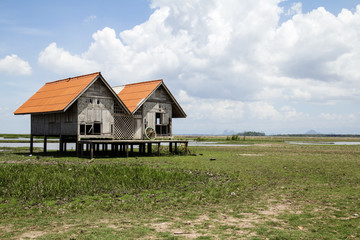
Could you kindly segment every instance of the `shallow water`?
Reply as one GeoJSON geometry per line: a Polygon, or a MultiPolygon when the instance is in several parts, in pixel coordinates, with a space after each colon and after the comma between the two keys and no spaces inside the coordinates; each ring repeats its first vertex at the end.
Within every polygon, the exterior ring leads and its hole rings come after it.
{"type": "MultiPolygon", "coordinates": [[[[0,147],[7,147],[11,148],[22,147],[30,147],[30,143],[0,143],[0,147]]],[[[49,143],[48,141],[47,145],[47,149],[50,150],[58,150],[59,148],[59,143],[49,143]]],[[[68,150],[75,149],[75,143],[67,143],[67,148],[68,150]]],[[[33,143],[33,146],[37,148],[43,148],[43,143],[33,143]]]]}
{"type": "Polygon", "coordinates": [[[30,138],[8,138],[0,137],[0,140],[17,140],[26,141],[30,141],[30,138]]]}
{"type": "Polygon", "coordinates": [[[342,141],[336,142],[302,142],[290,141],[286,141],[286,143],[300,145],[360,145],[360,142],[340,142],[342,141]]]}
{"type": "MultiPolygon", "coordinates": [[[[215,142],[203,142],[189,141],[189,146],[209,146],[222,147],[220,146],[227,147],[241,147],[250,146],[250,145],[230,144],[223,144],[215,142]]],[[[30,143],[19,143],[13,142],[15,143],[0,143],[0,147],[8,147],[12,148],[21,147],[30,147],[30,143]]],[[[58,150],[59,148],[59,143],[54,143],[48,142],[47,145],[47,149],[50,150],[58,150]]],[[[71,150],[75,149],[75,143],[67,143],[67,150],[71,150]]],[[[39,148],[43,148],[43,143],[33,143],[33,146],[39,148]]],[[[168,143],[163,143],[160,145],[167,146],[168,146],[168,143]]],[[[134,147],[136,148],[136,144],[134,147]]]]}

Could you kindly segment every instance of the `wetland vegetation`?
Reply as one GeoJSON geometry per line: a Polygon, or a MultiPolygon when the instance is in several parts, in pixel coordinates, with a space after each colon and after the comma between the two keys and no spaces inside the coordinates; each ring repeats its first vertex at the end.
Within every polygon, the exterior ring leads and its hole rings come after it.
{"type": "MultiPolygon", "coordinates": [[[[1,148],[0,159],[0,239],[24,239],[28,238],[47,239],[252,239],[360,239],[360,145],[292,145],[285,141],[334,141],[334,139],[323,138],[252,137],[229,139],[216,137],[206,141],[215,141],[231,142],[251,145],[246,147],[191,147],[192,155],[135,156],[128,158],[98,158],[91,160],[84,158],[76,158],[73,151],[61,156],[55,151],[44,154],[39,151],[30,156],[27,148],[1,148]]],[[[346,138],[341,141],[360,141],[355,138],[346,138]]]]}

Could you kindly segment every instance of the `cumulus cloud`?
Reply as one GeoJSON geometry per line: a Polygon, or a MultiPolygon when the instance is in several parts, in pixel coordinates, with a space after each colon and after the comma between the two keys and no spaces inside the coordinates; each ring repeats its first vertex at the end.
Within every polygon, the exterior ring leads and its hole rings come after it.
{"type": "Polygon", "coordinates": [[[318,104],[336,104],[340,101],[358,101],[360,94],[358,85],[360,57],[360,5],[352,12],[345,9],[336,16],[321,7],[308,13],[303,13],[301,3],[295,3],[289,10],[284,10],[278,5],[282,0],[239,1],[235,0],[190,0],[178,1],[152,0],[151,7],[155,10],[147,21],[130,29],[117,34],[115,30],[107,27],[92,34],[93,41],[87,50],[80,55],[72,54],[53,43],[40,53],[39,62],[42,66],[58,72],[79,73],[102,71],[104,76],[114,85],[132,82],[163,78],[171,89],[180,89],[184,92],[178,96],[190,107],[191,103],[186,102],[189,98],[199,106],[192,114],[193,118],[205,119],[212,118],[228,122],[251,117],[261,120],[277,121],[281,119],[308,118],[306,114],[299,113],[290,105],[302,102],[318,104]],[[288,21],[279,24],[281,14],[293,16],[288,21]]]}
{"type": "Polygon", "coordinates": [[[40,64],[50,69],[55,72],[60,73],[66,73],[79,74],[83,73],[96,72],[98,69],[98,64],[94,60],[86,59],[81,56],[73,55],[67,51],[61,48],[58,48],[56,43],[51,43],[46,49],[40,52],[38,60],[40,64]]]}
{"type": "Polygon", "coordinates": [[[301,14],[302,12],[302,3],[300,2],[295,2],[297,3],[293,3],[290,9],[288,9],[285,15],[289,16],[290,15],[301,14]]]}
{"type": "Polygon", "coordinates": [[[10,75],[31,75],[32,71],[32,69],[30,65],[27,61],[22,60],[21,58],[14,54],[12,55],[11,55],[4,57],[6,58],[0,59],[0,72],[3,72],[10,75]]]}

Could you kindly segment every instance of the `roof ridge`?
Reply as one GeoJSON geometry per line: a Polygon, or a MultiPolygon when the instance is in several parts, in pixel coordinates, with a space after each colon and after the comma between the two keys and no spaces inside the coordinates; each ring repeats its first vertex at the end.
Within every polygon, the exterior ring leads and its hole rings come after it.
{"type": "Polygon", "coordinates": [[[63,79],[53,81],[44,83],[47,84],[51,84],[60,82],[64,81],[68,81],[74,79],[82,77],[86,77],[92,75],[96,75],[94,74],[98,75],[102,73],[100,72],[93,72],[95,73],[86,74],[73,77],[71,77],[63,79]]]}
{"type": "Polygon", "coordinates": [[[150,83],[158,81],[161,81],[162,83],[163,79],[156,79],[158,80],[154,80],[139,82],[133,83],[121,85],[115,86],[112,88],[118,87],[122,87],[126,86],[135,85],[141,84],[150,83]]]}

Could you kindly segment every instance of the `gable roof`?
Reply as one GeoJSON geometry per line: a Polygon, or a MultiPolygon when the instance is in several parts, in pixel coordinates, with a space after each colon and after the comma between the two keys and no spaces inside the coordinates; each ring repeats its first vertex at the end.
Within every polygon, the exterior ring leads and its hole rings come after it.
{"type": "Polygon", "coordinates": [[[107,86],[114,96],[124,108],[129,113],[124,105],[109,85],[102,76],[100,72],[65,79],[47,83],[42,87],[31,97],[21,106],[13,114],[29,114],[34,113],[57,112],[63,112],[67,110],[95,81],[99,79],[103,81],[106,86],[107,86]]]}
{"type": "Polygon", "coordinates": [[[158,80],[148,81],[139,83],[129,84],[123,86],[113,87],[114,91],[118,94],[119,97],[130,111],[131,113],[135,113],[150,96],[161,86],[163,86],[165,90],[171,98],[173,106],[175,107],[173,117],[185,118],[187,116],[183,110],[169,90],[165,85],[162,79],[158,80]]]}
{"type": "Polygon", "coordinates": [[[123,86],[113,87],[114,90],[122,100],[128,109],[133,113],[137,110],[139,106],[143,103],[145,99],[149,97],[153,91],[157,88],[162,81],[163,80],[155,80],[153,81],[143,82],[131,84],[128,84],[123,86]]]}

